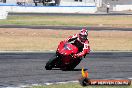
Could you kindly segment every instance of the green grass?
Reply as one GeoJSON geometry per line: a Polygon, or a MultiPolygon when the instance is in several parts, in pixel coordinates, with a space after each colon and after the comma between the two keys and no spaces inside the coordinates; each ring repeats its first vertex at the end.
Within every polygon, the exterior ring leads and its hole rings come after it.
{"type": "Polygon", "coordinates": [[[102,86],[104,85],[100,86],[90,86],[82,87],[80,84],[76,83],[73,84],[71,83],[67,84],[58,84],[54,85],[42,86],[34,86],[30,88],[132,88],[132,85],[128,86],[102,86]]]}
{"type": "Polygon", "coordinates": [[[0,25],[51,25],[55,26],[53,25],[68,26],[96,26],[100,25],[109,26],[131,26],[132,28],[132,16],[55,16],[57,15],[53,16],[55,15],[51,16],[52,15],[48,16],[49,15],[45,16],[47,15],[41,16],[37,16],[37,15],[35,16],[8,16],[7,20],[0,20],[0,25]]]}

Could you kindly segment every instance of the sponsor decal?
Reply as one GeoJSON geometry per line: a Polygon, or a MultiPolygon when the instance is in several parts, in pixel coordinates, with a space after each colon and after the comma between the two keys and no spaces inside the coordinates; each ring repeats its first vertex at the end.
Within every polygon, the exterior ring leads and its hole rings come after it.
{"type": "Polygon", "coordinates": [[[88,71],[84,71],[84,68],[82,68],[82,72],[81,70],[82,76],[79,80],[80,84],[83,86],[96,85],[131,85],[131,80],[125,79],[91,79],[88,77],[89,75],[88,71]]]}

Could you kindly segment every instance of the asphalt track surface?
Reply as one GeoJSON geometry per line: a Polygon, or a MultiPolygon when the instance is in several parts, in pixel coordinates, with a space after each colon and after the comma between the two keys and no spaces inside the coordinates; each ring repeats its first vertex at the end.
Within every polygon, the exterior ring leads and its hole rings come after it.
{"type": "Polygon", "coordinates": [[[47,70],[46,71],[44,67],[46,63],[49,59],[51,57],[55,54],[53,53],[48,53],[40,52],[42,53],[36,52],[29,53],[27,52],[25,53],[19,52],[15,53],[0,53],[0,88],[3,87],[23,85],[32,84],[43,84],[49,82],[58,82],[67,81],[78,80],[81,76],[81,69],[83,66],[86,70],[87,68],[89,73],[89,78],[98,79],[103,79],[122,78],[127,79],[132,78],[132,52],[92,52],[84,59],[81,62],[73,71],[62,71],[59,69],[47,70]]]}

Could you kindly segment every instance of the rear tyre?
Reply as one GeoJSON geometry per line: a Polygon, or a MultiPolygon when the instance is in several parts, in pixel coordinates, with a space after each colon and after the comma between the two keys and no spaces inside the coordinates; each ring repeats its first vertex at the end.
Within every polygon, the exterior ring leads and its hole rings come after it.
{"type": "Polygon", "coordinates": [[[82,59],[83,58],[77,58],[74,60],[69,64],[62,67],[61,68],[62,71],[73,71],[75,67],[79,64],[82,59]]]}
{"type": "Polygon", "coordinates": [[[59,68],[63,71],[70,71],[69,66],[68,67],[67,66],[59,68]]]}
{"type": "Polygon", "coordinates": [[[75,58],[75,62],[74,60],[72,64],[71,62],[71,65],[69,67],[70,70],[74,70],[75,67],[81,62],[82,58],[75,58]]]}

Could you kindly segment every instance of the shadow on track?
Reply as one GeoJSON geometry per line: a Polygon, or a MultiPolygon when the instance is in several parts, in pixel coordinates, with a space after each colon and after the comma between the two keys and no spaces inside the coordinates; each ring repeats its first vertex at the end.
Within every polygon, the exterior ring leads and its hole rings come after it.
{"type": "MultiPolygon", "coordinates": [[[[64,70],[67,71],[81,71],[83,69],[74,69],[72,70],[64,70]]],[[[55,68],[51,70],[59,70],[64,71],[59,68],[55,68]]],[[[88,70],[89,69],[84,69],[84,71],[88,70]]]]}

